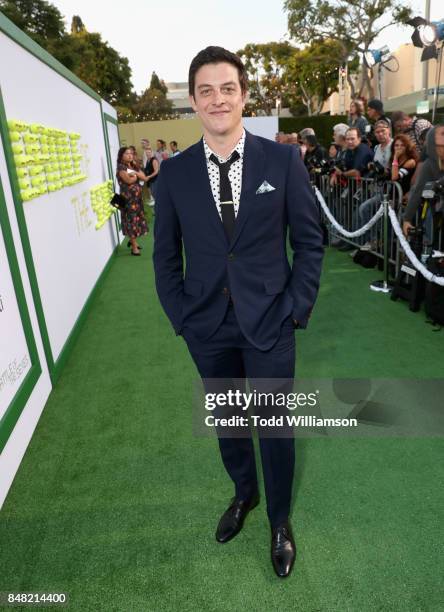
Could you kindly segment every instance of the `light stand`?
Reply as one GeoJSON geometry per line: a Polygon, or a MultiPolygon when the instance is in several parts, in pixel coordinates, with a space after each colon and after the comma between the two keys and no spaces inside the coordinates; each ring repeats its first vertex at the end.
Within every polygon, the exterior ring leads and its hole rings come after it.
{"type": "Polygon", "coordinates": [[[443,44],[436,50],[438,55],[436,59],[437,60],[436,69],[435,83],[433,104],[432,117],[432,125],[435,121],[435,118],[437,107],[439,95],[440,79],[442,63],[443,49],[443,44]]]}
{"type": "Polygon", "coordinates": [[[370,49],[364,52],[363,56],[365,65],[371,70],[377,66],[377,76],[379,99],[382,100],[382,69],[384,68],[390,72],[395,72],[399,70],[399,63],[396,57],[390,54],[390,50],[386,45],[384,47],[378,50],[370,49]],[[396,68],[389,68],[387,64],[392,61],[396,62],[396,68]]]}
{"type": "Polygon", "coordinates": [[[378,85],[379,99],[382,100],[382,85],[381,87],[382,79],[382,71],[383,65],[384,64],[380,63],[378,65],[378,85]]]}
{"type": "Polygon", "coordinates": [[[389,256],[388,233],[388,210],[389,204],[388,195],[385,191],[383,195],[383,207],[384,211],[383,218],[383,230],[384,252],[384,279],[375,281],[370,284],[370,289],[377,292],[388,293],[392,290],[393,284],[389,280],[389,268],[388,263],[389,256]]]}

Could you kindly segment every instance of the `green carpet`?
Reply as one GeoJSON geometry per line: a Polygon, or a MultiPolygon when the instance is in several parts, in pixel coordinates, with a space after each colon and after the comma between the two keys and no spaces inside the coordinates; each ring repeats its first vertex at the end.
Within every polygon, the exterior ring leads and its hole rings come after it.
{"type": "MultiPolygon", "coordinates": [[[[193,437],[190,405],[196,373],[182,338],[176,337],[159,306],[154,288],[151,233],[140,258],[131,257],[125,243],[122,247],[102,287],[60,379],[49,400],[3,508],[0,527],[0,591],[68,592],[71,610],[85,611],[294,611],[436,611],[444,609],[442,532],[444,500],[443,440],[439,439],[309,439],[297,441],[297,469],[292,520],[298,547],[296,569],[286,582],[274,577],[269,556],[269,535],[264,498],[247,520],[242,534],[224,547],[214,540],[215,525],[233,492],[219,457],[216,440],[193,437]]],[[[412,314],[404,303],[394,303],[386,296],[369,291],[368,284],[381,273],[357,267],[346,253],[327,252],[320,295],[308,330],[297,333],[297,373],[302,377],[442,377],[443,333],[433,333],[421,313],[412,314]]]]}

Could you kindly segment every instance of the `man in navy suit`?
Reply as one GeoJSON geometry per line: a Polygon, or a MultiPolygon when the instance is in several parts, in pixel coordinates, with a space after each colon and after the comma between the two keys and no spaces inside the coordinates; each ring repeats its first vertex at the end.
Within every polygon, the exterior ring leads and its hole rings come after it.
{"type": "MultiPolygon", "coordinates": [[[[207,47],[192,60],[189,73],[190,103],[202,122],[204,137],[180,155],[164,162],[159,175],[156,200],[153,256],[157,291],[162,305],[177,335],[182,335],[204,383],[209,380],[293,379],[295,364],[294,329],[306,327],[317,295],[323,252],[319,213],[306,170],[296,148],[249,134],[243,128],[242,113],[247,93],[247,78],[243,64],[237,56],[220,47],[207,47]],[[286,251],[287,231],[293,253],[292,267],[288,261],[286,251]],[[186,270],[184,274],[182,246],[185,250],[186,270]]],[[[283,437],[259,436],[268,516],[271,528],[271,554],[273,566],[278,576],[288,576],[293,566],[296,550],[289,519],[294,463],[294,439],[292,435],[283,437]]],[[[216,539],[223,544],[238,534],[249,511],[260,503],[253,442],[250,433],[241,437],[219,436],[219,445],[224,465],[234,484],[235,494],[217,527],[216,539]]]]}

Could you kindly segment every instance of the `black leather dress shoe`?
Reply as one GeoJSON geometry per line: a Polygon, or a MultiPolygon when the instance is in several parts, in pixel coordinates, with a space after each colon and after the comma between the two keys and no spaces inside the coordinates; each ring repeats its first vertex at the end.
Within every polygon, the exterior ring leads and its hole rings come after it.
{"type": "Polygon", "coordinates": [[[294,562],[296,554],[296,548],[290,524],[286,522],[272,530],[271,553],[272,563],[276,574],[280,577],[287,577],[291,572],[294,562]]]}
{"type": "Polygon", "coordinates": [[[242,528],[245,519],[249,511],[258,505],[259,501],[259,494],[249,501],[245,501],[232,498],[230,505],[226,511],[222,516],[219,522],[216,533],[216,540],[221,543],[226,543],[238,534],[242,528]]]}

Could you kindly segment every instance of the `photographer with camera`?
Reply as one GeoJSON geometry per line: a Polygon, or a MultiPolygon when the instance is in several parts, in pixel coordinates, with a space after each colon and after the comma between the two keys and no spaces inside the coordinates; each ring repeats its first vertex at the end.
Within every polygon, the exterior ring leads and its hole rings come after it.
{"type": "Polygon", "coordinates": [[[337,168],[335,174],[336,177],[350,177],[359,178],[368,172],[368,165],[373,159],[373,152],[367,144],[361,142],[361,137],[359,129],[354,127],[348,129],[345,135],[346,149],[343,159],[345,169],[337,168]]]}
{"type": "MultiPolygon", "coordinates": [[[[373,161],[368,165],[369,171],[368,177],[374,179],[376,183],[375,194],[360,204],[358,211],[359,222],[361,226],[367,223],[375,213],[382,200],[383,190],[383,183],[391,178],[390,171],[390,161],[392,149],[392,141],[390,133],[390,127],[385,121],[381,120],[376,123],[374,127],[375,137],[378,143],[375,149],[373,161]]],[[[368,251],[371,247],[371,230],[368,230],[364,235],[363,239],[365,242],[361,248],[368,251]]]]}
{"type": "Polygon", "coordinates": [[[324,148],[319,144],[315,135],[306,135],[303,140],[306,147],[306,151],[304,159],[304,163],[310,173],[315,172],[321,167],[323,163],[327,158],[327,154],[324,148]]]}
{"type": "MultiPolygon", "coordinates": [[[[367,174],[368,170],[368,164],[373,160],[373,151],[369,148],[367,144],[361,142],[361,136],[358,128],[352,127],[345,132],[346,149],[341,160],[336,162],[335,169],[330,178],[330,187],[340,186],[342,189],[339,196],[338,192],[332,197],[334,214],[339,215],[350,220],[352,213],[353,199],[356,194],[356,189],[357,181],[350,183],[349,179],[359,179],[367,174]]],[[[353,248],[349,243],[341,239],[332,242],[332,246],[339,247],[340,250],[349,250],[353,248]]]]}
{"type": "Polygon", "coordinates": [[[308,134],[304,138],[304,143],[306,146],[306,151],[304,159],[304,163],[310,175],[311,179],[318,188],[320,187],[320,174],[326,172],[328,167],[327,160],[327,154],[325,150],[318,142],[315,135],[308,134]]]}
{"type": "Polygon", "coordinates": [[[343,123],[338,123],[333,128],[333,143],[336,145],[337,149],[336,157],[335,158],[336,162],[340,162],[343,161],[347,148],[345,136],[349,128],[347,124],[343,123]]]}
{"type": "Polygon", "coordinates": [[[392,113],[392,123],[396,134],[401,133],[407,135],[412,142],[416,149],[418,154],[421,154],[422,150],[421,134],[426,130],[430,129],[432,125],[429,121],[423,118],[411,117],[402,111],[396,111],[392,113]]]}
{"type": "Polygon", "coordinates": [[[427,135],[425,147],[427,155],[427,159],[420,165],[415,182],[410,191],[407,206],[403,216],[403,232],[407,237],[410,230],[414,227],[412,223],[419,208],[422,202],[424,206],[423,212],[426,240],[430,245],[433,241],[433,212],[438,209],[442,212],[442,206],[444,198],[444,125],[438,125],[429,130],[427,135]]]}

